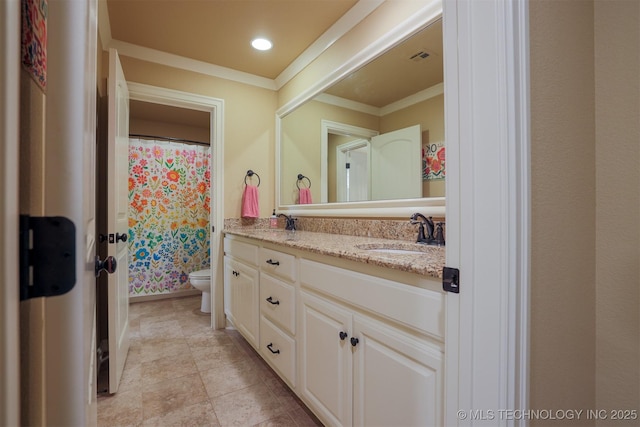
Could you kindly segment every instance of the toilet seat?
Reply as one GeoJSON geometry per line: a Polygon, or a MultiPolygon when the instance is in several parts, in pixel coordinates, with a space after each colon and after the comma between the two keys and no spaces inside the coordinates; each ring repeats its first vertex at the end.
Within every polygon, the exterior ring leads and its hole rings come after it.
{"type": "Polygon", "coordinates": [[[209,279],[211,275],[211,269],[205,269],[201,270],[195,271],[189,274],[189,277],[195,279],[209,279]]]}

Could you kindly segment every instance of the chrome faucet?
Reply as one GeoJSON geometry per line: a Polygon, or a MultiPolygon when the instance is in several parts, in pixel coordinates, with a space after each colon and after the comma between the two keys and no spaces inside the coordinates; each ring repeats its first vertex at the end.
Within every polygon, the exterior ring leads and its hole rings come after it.
{"type": "Polygon", "coordinates": [[[443,223],[439,222],[435,226],[432,217],[428,218],[419,213],[414,213],[410,218],[411,224],[418,224],[419,226],[418,236],[416,242],[424,244],[444,246],[445,243],[443,227],[443,223]],[[426,232],[424,231],[426,226],[426,232]],[[433,236],[435,231],[435,237],[433,236]]]}
{"type": "Polygon", "coordinates": [[[297,221],[298,220],[294,218],[285,214],[280,213],[277,217],[284,217],[286,222],[285,225],[285,230],[295,231],[296,230],[296,226],[295,221],[297,221]]]}

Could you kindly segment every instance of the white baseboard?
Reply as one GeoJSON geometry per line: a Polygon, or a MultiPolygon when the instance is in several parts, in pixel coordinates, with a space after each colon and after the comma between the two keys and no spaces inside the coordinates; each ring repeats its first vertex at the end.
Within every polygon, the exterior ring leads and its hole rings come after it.
{"type": "Polygon", "coordinates": [[[130,296],[130,304],[151,301],[155,301],[165,299],[180,298],[182,297],[197,296],[202,294],[202,292],[196,289],[188,289],[167,293],[148,295],[142,295],[130,296]]]}

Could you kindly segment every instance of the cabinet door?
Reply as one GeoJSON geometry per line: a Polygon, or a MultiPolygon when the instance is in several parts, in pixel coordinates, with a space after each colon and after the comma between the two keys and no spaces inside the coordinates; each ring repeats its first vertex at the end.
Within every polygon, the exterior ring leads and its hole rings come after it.
{"type": "Polygon", "coordinates": [[[354,337],[358,339],[354,354],[353,425],[358,426],[442,426],[443,384],[443,353],[440,345],[408,335],[397,329],[361,315],[354,315],[354,337]]]}
{"type": "Polygon", "coordinates": [[[229,299],[229,317],[233,324],[251,345],[257,348],[259,344],[259,283],[257,270],[235,260],[226,260],[225,270],[229,299]]]}
{"type": "Polygon", "coordinates": [[[301,387],[300,392],[326,423],[332,425],[351,425],[352,413],[352,346],[349,340],[351,336],[351,313],[305,292],[301,292],[301,332],[299,336],[301,387]],[[348,335],[341,340],[341,332],[348,335]]]}

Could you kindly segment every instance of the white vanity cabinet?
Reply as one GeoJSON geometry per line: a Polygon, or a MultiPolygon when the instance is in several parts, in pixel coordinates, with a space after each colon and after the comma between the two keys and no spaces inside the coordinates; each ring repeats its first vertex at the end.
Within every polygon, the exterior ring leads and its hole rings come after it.
{"type": "Polygon", "coordinates": [[[230,235],[225,238],[225,291],[229,298],[228,317],[259,353],[291,388],[326,425],[345,426],[390,425],[417,426],[440,426],[443,422],[445,296],[436,280],[400,271],[391,273],[387,269],[364,267],[356,262],[348,262],[329,256],[313,254],[273,244],[230,235]]]}
{"type": "Polygon", "coordinates": [[[258,348],[259,344],[259,272],[257,268],[258,252],[258,246],[231,239],[225,239],[224,244],[225,253],[224,266],[225,313],[233,324],[254,348],[258,348]]]}
{"type": "Polygon", "coordinates": [[[444,344],[435,338],[443,332],[442,318],[444,301],[439,293],[417,288],[398,287],[398,283],[307,260],[300,260],[301,302],[301,331],[299,341],[301,382],[300,395],[317,411],[318,415],[330,425],[379,425],[436,426],[442,424],[443,360],[444,344]],[[408,316],[405,302],[416,299],[425,311],[434,310],[431,316],[408,316]]]}

